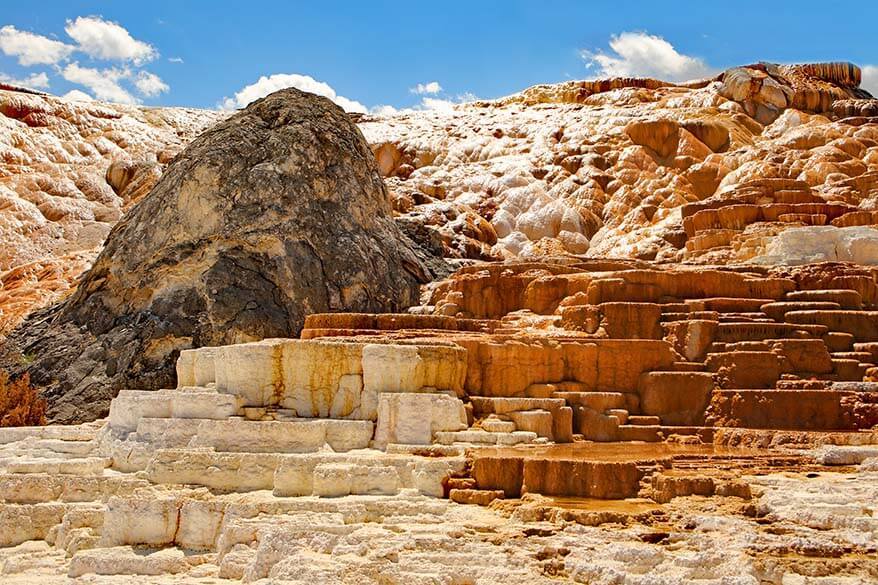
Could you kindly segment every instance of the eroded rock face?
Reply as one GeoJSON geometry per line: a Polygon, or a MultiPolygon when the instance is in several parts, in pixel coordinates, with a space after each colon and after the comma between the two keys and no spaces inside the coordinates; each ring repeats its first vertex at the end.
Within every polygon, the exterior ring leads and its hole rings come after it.
{"type": "MultiPolygon", "coordinates": [[[[52,416],[57,420],[82,420],[105,411],[108,399],[121,387],[155,388],[173,382],[173,360],[181,348],[295,335],[309,312],[347,310],[378,311],[403,309],[417,301],[419,283],[429,276],[391,219],[387,195],[368,146],[343,111],[324,98],[287,89],[259,101],[197,138],[171,165],[155,188],[113,229],[102,252],[71,299],[22,325],[10,338],[24,351],[37,353],[30,370],[35,383],[47,384],[52,416]]],[[[110,168],[114,184],[125,190],[127,170],[110,168]]]]}

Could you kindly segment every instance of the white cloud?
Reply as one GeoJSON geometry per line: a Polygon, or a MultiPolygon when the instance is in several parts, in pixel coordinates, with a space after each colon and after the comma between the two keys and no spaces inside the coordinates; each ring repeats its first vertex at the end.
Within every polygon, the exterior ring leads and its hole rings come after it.
{"type": "Polygon", "coordinates": [[[131,72],[126,69],[97,69],[80,66],[75,62],[67,65],[61,72],[65,80],[82,85],[91,90],[98,99],[125,104],[135,104],[139,101],[120,85],[119,81],[131,77],[131,72]]]}
{"type": "Polygon", "coordinates": [[[369,113],[373,115],[384,116],[391,116],[400,113],[400,110],[390,105],[380,105],[374,107],[369,110],[369,113]]]}
{"type": "Polygon", "coordinates": [[[149,97],[153,97],[169,91],[169,86],[158,76],[150,72],[144,71],[140,71],[134,80],[134,85],[142,95],[149,97]]]}
{"type": "Polygon", "coordinates": [[[337,94],[333,88],[324,82],[318,81],[307,75],[291,74],[274,74],[269,76],[262,76],[254,83],[246,86],[236,93],[233,98],[224,98],[220,105],[224,109],[228,110],[245,107],[250,103],[281,89],[292,87],[326,97],[334,102],[348,112],[366,112],[367,108],[362,104],[358,102],[337,94]]]}
{"type": "Polygon", "coordinates": [[[153,60],[158,56],[157,50],[150,44],[134,39],[126,29],[117,23],[105,20],[96,16],[78,17],[74,21],[68,20],[65,29],[68,35],[78,43],[78,49],[90,56],[99,59],[129,61],[137,65],[153,60]]]}
{"type": "Polygon", "coordinates": [[[453,111],[456,102],[451,100],[426,97],[422,99],[421,105],[422,109],[438,111],[444,113],[448,113],[453,111]]]}
{"type": "Polygon", "coordinates": [[[73,89],[62,96],[61,95],[62,99],[73,101],[93,101],[94,99],[92,96],[82,91],[73,89]]]}
{"type": "Polygon", "coordinates": [[[25,78],[21,79],[14,78],[1,72],[0,75],[0,82],[15,86],[23,87],[33,89],[45,89],[49,87],[49,80],[48,75],[44,72],[32,74],[25,78]]]}
{"type": "Polygon", "coordinates": [[[171,63],[181,64],[185,62],[184,61],[183,59],[179,57],[171,57],[167,60],[171,63]]]}
{"type": "Polygon", "coordinates": [[[74,51],[75,47],[50,38],[25,31],[20,31],[10,24],[0,28],[0,51],[7,55],[17,57],[19,64],[25,66],[41,64],[52,64],[57,63],[65,59],[74,51]]]}
{"type": "Polygon", "coordinates": [[[432,94],[436,94],[443,90],[441,86],[437,81],[432,81],[425,84],[423,83],[419,83],[413,88],[409,90],[412,93],[419,95],[432,94]]]}
{"type": "Polygon", "coordinates": [[[589,69],[596,69],[597,77],[652,77],[667,81],[683,81],[710,76],[714,71],[701,59],[679,53],[672,45],[662,37],[640,32],[624,32],[611,38],[609,43],[611,54],[600,51],[595,52],[586,50],[581,51],[581,55],[589,69]]]}
{"type": "Polygon", "coordinates": [[[452,99],[444,99],[429,97],[423,97],[420,103],[412,107],[408,108],[398,109],[389,105],[379,105],[369,110],[369,114],[380,116],[392,116],[398,114],[408,114],[416,112],[429,111],[436,111],[444,113],[449,113],[454,111],[454,106],[458,104],[477,100],[479,98],[470,92],[466,92],[457,96],[452,99]]]}
{"type": "Polygon", "coordinates": [[[874,65],[867,65],[862,68],[862,79],[860,87],[864,89],[876,97],[878,97],[878,66],[874,65]]]}

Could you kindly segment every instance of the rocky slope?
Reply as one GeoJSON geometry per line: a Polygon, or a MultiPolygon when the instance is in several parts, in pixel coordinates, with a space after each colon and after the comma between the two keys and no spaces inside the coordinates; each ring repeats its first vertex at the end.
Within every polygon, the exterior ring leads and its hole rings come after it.
{"type": "Polygon", "coordinates": [[[418,301],[419,285],[432,278],[391,219],[389,200],[367,144],[343,111],[326,99],[292,89],[271,94],[202,134],[175,159],[152,190],[113,228],[100,254],[72,297],[42,314],[36,313],[9,336],[7,345],[34,359],[26,365],[34,382],[46,387],[52,419],[66,421],[94,418],[105,412],[109,401],[120,388],[156,388],[173,383],[173,364],[179,349],[298,334],[308,313],[327,311],[391,311],[404,309],[418,301]]]}
{"type": "MultiPolygon", "coordinates": [[[[763,255],[783,256],[784,243],[775,244],[775,235],[791,227],[830,225],[840,228],[875,225],[878,202],[878,102],[858,87],[861,72],[850,64],[779,66],[762,64],[732,69],[713,79],[681,86],[648,79],[616,79],[535,87],[501,100],[457,106],[452,112],[411,112],[392,118],[364,118],[360,123],[378,158],[404,222],[427,226],[440,234],[448,255],[484,259],[564,253],[677,261],[735,263],[763,255]],[[727,208],[718,219],[707,214],[690,219],[698,210],[727,208]]],[[[831,238],[849,243],[852,237],[874,241],[878,233],[870,230],[853,232],[834,230],[831,238]]],[[[855,261],[878,262],[874,247],[855,261]]],[[[832,245],[822,250],[823,259],[854,259],[835,257],[832,245]]]]}
{"type": "Polygon", "coordinates": [[[0,89],[0,264],[0,334],[10,329],[32,308],[46,304],[63,293],[94,258],[110,230],[132,204],[149,191],[171,159],[199,133],[225,116],[218,112],[180,108],[143,108],[114,104],[69,101],[37,93],[0,89]]]}
{"type": "MultiPolygon", "coordinates": [[[[878,103],[858,87],[861,71],[848,63],[789,66],[759,64],[731,69],[713,79],[679,85],[650,79],[612,79],[537,86],[500,100],[457,105],[450,111],[405,111],[393,116],[364,116],[358,121],[385,175],[399,226],[423,246],[450,258],[492,259],[562,253],[725,264],[752,260],[768,264],[827,260],[876,261],[874,224],[878,223],[878,103]],[[813,248],[804,256],[800,249],[805,241],[813,248]]],[[[0,333],[18,322],[23,314],[67,289],[102,239],[127,206],[150,189],[164,164],[200,130],[222,117],[219,113],[177,109],[144,109],[104,104],[67,102],[49,97],[0,90],[0,122],[6,125],[3,174],[0,184],[0,237],[8,244],[0,261],[0,333]]]]}

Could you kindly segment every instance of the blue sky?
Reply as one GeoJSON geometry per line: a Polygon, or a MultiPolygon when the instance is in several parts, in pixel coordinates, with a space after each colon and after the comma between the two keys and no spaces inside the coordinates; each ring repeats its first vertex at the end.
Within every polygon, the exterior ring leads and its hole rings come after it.
{"type": "MultiPolygon", "coordinates": [[[[603,74],[655,75],[669,79],[708,73],[733,65],[763,60],[778,62],[849,60],[862,65],[878,65],[877,2],[860,2],[854,10],[835,10],[823,2],[797,2],[790,9],[777,2],[578,2],[566,1],[440,2],[252,2],[148,1],[87,2],[42,0],[34,3],[8,2],[0,16],[0,81],[24,82],[60,96],[74,90],[105,99],[156,105],[235,107],[269,89],[291,84],[331,94],[348,109],[430,107],[472,96],[490,98],[509,94],[534,84],[593,77],[603,74]]],[[[878,92],[878,69],[869,68],[867,84],[878,92]]]]}

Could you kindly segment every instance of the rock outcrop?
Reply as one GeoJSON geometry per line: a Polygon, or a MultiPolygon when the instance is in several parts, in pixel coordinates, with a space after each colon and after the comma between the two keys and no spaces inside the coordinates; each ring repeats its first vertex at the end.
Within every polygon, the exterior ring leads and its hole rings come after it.
{"type": "MultiPolygon", "coordinates": [[[[28,366],[33,382],[47,386],[51,417],[60,421],[85,420],[105,413],[110,399],[121,388],[156,388],[173,383],[173,364],[181,348],[296,335],[308,313],[328,311],[382,311],[403,309],[417,301],[419,285],[430,277],[392,220],[388,197],[367,144],[343,111],[328,100],[290,88],[258,101],[200,136],[176,158],[153,189],[113,228],[101,253],[71,299],[28,320],[11,335],[8,343],[34,359],[28,366]]],[[[111,167],[112,182],[124,190],[128,171],[111,167]]]]}

